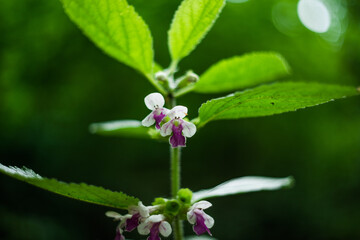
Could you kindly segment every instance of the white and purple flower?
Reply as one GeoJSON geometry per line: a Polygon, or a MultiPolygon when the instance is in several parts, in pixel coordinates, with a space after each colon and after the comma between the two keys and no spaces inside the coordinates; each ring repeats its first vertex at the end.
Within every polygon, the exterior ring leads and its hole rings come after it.
{"type": "Polygon", "coordinates": [[[149,217],[151,212],[155,211],[158,207],[156,206],[144,206],[140,201],[137,206],[130,206],[128,212],[129,210],[129,214],[124,215],[111,211],[105,212],[106,216],[114,218],[115,221],[120,221],[120,222],[116,229],[116,235],[115,240],[125,240],[125,239],[123,235],[123,231],[131,232],[132,231],[139,226],[140,222],[145,221],[145,219],[149,217]]]}
{"type": "Polygon", "coordinates": [[[161,128],[160,133],[162,136],[166,136],[171,135],[170,139],[169,140],[170,143],[173,148],[178,147],[185,147],[186,145],[186,137],[192,137],[196,132],[196,127],[194,123],[188,122],[182,119],[187,115],[188,110],[186,107],[182,106],[176,106],[167,115],[171,120],[164,124],[161,128]]]}
{"type": "Polygon", "coordinates": [[[148,207],[144,206],[141,201],[140,201],[137,206],[130,206],[129,209],[129,213],[131,216],[131,218],[127,219],[126,222],[125,230],[130,232],[131,231],[135,229],[139,224],[141,220],[146,218],[150,216],[150,211],[153,211],[155,207],[152,206],[148,207]]]}
{"type": "Polygon", "coordinates": [[[108,217],[114,218],[114,221],[120,221],[116,229],[116,235],[114,240],[125,240],[125,237],[123,236],[123,232],[126,227],[126,221],[132,217],[130,214],[124,215],[122,215],[116,212],[110,211],[109,211],[104,214],[108,217]]]}
{"type": "Polygon", "coordinates": [[[148,127],[154,124],[155,123],[156,128],[160,130],[160,124],[167,114],[168,114],[169,110],[163,107],[165,103],[165,101],[163,97],[160,93],[152,93],[148,95],[144,99],[146,107],[151,110],[153,111],[142,121],[142,125],[146,127],[148,127]]]}
{"type": "Polygon", "coordinates": [[[187,218],[190,223],[194,225],[193,228],[194,232],[198,235],[200,235],[206,232],[211,236],[213,236],[212,235],[209,229],[214,226],[214,219],[210,216],[206,214],[203,210],[208,208],[212,206],[211,202],[205,201],[200,201],[198,202],[193,204],[193,205],[189,210],[187,214],[187,218]]]}
{"type": "Polygon", "coordinates": [[[161,240],[160,236],[158,235],[160,234],[165,237],[167,237],[171,234],[172,230],[171,225],[166,221],[165,220],[165,216],[161,214],[157,215],[152,215],[148,218],[142,223],[138,226],[138,232],[142,235],[146,235],[150,234],[147,240],[161,240]]]}

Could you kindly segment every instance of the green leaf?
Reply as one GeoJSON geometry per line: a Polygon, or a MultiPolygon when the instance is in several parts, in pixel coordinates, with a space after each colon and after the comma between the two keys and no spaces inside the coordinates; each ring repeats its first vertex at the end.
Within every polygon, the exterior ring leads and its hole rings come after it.
{"type": "Polygon", "coordinates": [[[134,120],[122,120],[118,121],[114,121],[99,123],[94,123],[90,125],[89,129],[91,133],[102,135],[119,136],[129,137],[140,138],[150,138],[150,135],[148,133],[149,128],[143,127],[140,121],[134,120]]]}
{"type": "Polygon", "coordinates": [[[246,177],[242,177],[230,180],[219,185],[211,189],[203,190],[193,193],[193,197],[192,201],[195,202],[204,199],[223,196],[239,194],[258,191],[269,190],[275,190],[292,187],[294,183],[294,179],[292,177],[280,178],[259,177],[255,176],[248,176],[246,177]]]}
{"type": "Polygon", "coordinates": [[[175,15],[168,33],[169,45],[171,56],[174,62],[176,62],[185,57],[193,51],[197,45],[211,28],[225,4],[225,0],[184,0],[179,7],[175,15]]]}
{"type": "Polygon", "coordinates": [[[189,236],[184,238],[186,239],[184,240],[216,240],[215,238],[206,236],[189,236]]]}
{"type": "Polygon", "coordinates": [[[199,127],[203,126],[210,121],[224,119],[234,119],[267,116],[292,111],[299,109],[319,105],[337,99],[359,94],[359,92],[353,87],[326,84],[298,82],[284,82],[282,83],[276,83],[268,85],[264,85],[251,89],[208,101],[201,106],[199,110],[199,119],[197,119],[199,127]]]}
{"type": "Polygon", "coordinates": [[[201,93],[217,93],[221,92],[232,91],[249,87],[253,87],[262,83],[269,82],[289,74],[289,68],[287,63],[283,57],[280,54],[272,52],[260,52],[232,57],[233,58],[223,60],[210,67],[200,78],[198,82],[194,85],[195,91],[201,93]]]}
{"type": "Polygon", "coordinates": [[[49,191],[71,198],[95,204],[103,205],[105,206],[122,209],[126,209],[132,205],[137,205],[139,199],[129,196],[121,192],[114,192],[103,188],[85,184],[85,183],[76,184],[74,183],[67,183],[63,182],[53,179],[44,178],[37,174],[33,171],[29,169],[25,168],[21,169],[17,167],[7,167],[1,164],[0,165],[0,172],[4,174],[19,180],[49,191]]]}
{"type": "Polygon", "coordinates": [[[117,120],[119,121],[114,121],[99,123],[94,123],[90,125],[89,129],[91,133],[96,134],[107,136],[114,136],[134,138],[152,139],[165,140],[161,136],[159,131],[155,130],[155,128],[150,128],[142,126],[141,121],[133,120],[117,120]]]}
{"type": "Polygon", "coordinates": [[[148,77],[152,74],[153,66],[153,56],[152,39],[150,31],[148,27],[141,17],[136,13],[133,7],[124,0],[61,0],[66,12],[69,16],[84,32],[96,45],[109,55],[129,66],[138,70],[148,77]]]}

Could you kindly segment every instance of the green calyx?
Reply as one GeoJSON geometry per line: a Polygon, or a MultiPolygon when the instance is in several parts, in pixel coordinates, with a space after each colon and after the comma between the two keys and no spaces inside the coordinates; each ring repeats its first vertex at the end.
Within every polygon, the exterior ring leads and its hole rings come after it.
{"type": "Polygon", "coordinates": [[[191,190],[187,188],[183,188],[178,191],[178,199],[183,203],[190,204],[191,202],[192,196],[193,194],[191,190]]]}
{"type": "Polygon", "coordinates": [[[155,212],[158,214],[162,214],[166,216],[167,218],[172,219],[177,216],[180,219],[186,219],[186,215],[191,205],[192,196],[193,194],[191,190],[187,188],[179,189],[176,199],[169,199],[158,197],[160,198],[155,198],[155,199],[152,204],[154,206],[159,206],[158,210],[155,212]]]}
{"type": "Polygon", "coordinates": [[[166,215],[169,214],[167,215],[177,216],[181,207],[181,203],[177,200],[173,199],[174,200],[170,200],[166,202],[165,207],[165,215],[166,215]]]}

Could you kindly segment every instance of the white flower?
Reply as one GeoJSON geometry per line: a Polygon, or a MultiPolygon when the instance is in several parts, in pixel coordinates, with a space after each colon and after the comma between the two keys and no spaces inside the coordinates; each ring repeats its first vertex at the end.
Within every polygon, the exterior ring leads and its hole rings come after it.
{"type": "Polygon", "coordinates": [[[148,127],[154,124],[155,122],[157,130],[158,129],[160,129],[160,124],[164,117],[168,114],[169,110],[163,107],[165,103],[165,101],[163,97],[160,93],[152,93],[148,95],[144,99],[146,107],[151,110],[153,111],[142,121],[142,125],[146,127],[148,127]]]}
{"type": "Polygon", "coordinates": [[[160,240],[159,234],[159,232],[162,236],[167,237],[171,234],[172,230],[171,225],[166,221],[165,220],[165,216],[160,214],[158,215],[153,215],[148,218],[142,223],[138,226],[138,230],[139,234],[143,235],[147,235],[150,234],[147,240],[160,240]]]}
{"type": "Polygon", "coordinates": [[[168,114],[168,116],[171,120],[163,125],[161,128],[160,133],[163,136],[167,136],[172,134],[172,135],[169,140],[169,141],[172,146],[173,147],[186,146],[186,137],[192,137],[196,132],[196,128],[195,124],[183,120],[183,119],[187,114],[188,109],[186,107],[182,106],[175,106],[168,114]]]}
{"type": "Polygon", "coordinates": [[[200,201],[198,202],[193,204],[193,205],[189,210],[187,214],[187,218],[189,222],[190,223],[194,225],[193,228],[194,232],[198,235],[200,235],[206,232],[210,235],[212,235],[209,229],[213,227],[214,223],[214,219],[203,211],[203,209],[207,209],[213,205],[209,202],[207,201],[200,201]]]}

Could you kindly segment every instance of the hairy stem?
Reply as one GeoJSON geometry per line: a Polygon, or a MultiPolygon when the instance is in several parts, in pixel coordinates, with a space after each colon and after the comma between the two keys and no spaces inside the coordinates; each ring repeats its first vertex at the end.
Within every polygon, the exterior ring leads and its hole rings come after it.
{"type": "MultiPolygon", "coordinates": [[[[181,147],[173,148],[170,145],[171,165],[171,190],[172,198],[177,198],[177,194],[180,188],[180,183],[181,175],[180,177],[181,169],[180,163],[181,161],[181,147]]],[[[174,238],[176,240],[183,240],[184,238],[183,228],[183,224],[181,220],[176,217],[174,220],[173,224],[174,238]]],[[[171,104],[172,107],[176,106],[176,99],[172,96],[170,96],[171,104]]]]}
{"type": "Polygon", "coordinates": [[[171,153],[171,187],[172,197],[175,198],[177,197],[177,192],[179,191],[180,187],[180,162],[181,152],[179,147],[175,148],[170,147],[172,148],[170,149],[171,153]]]}

